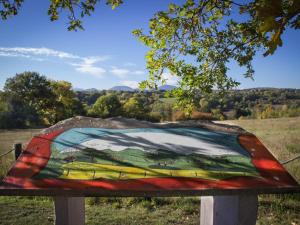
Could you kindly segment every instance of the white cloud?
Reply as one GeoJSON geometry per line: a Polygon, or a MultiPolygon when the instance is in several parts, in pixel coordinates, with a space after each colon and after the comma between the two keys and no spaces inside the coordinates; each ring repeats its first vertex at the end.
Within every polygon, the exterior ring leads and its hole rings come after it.
{"type": "Polygon", "coordinates": [[[10,48],[4,47],[0,47],[0,53],[5,53],[9,56],[15,57],[22,56],[20,57],[27,56],[25,57],[44,56],[48,57],[46,56],[56,57],[64,59],[79,59],[82,57],[65,52],[55,50],[47,48],[34,48],[14,47],[10,48]]]}
{"type": "Polygon", "coordinates": [[[139,82],[137,81],[128,80],[125,80],[120,82],[122,85],[128,86],[134,89],[137,88],[138,88],[139,84],[139,82]]]}
{"type": "Polygon", "coordinates": [[[100,77],[106,72],[104,68],[94,65],[97,63],[105,61],[109,59],[109,56],[94,56],[84,57],[66,52],[51,49],[47,48],[34,48],[14,47],[8,48],[10,47],[0,47],[0,57],[23,57],[34,60],[40,61],[44,61],[55,58],[62,60],[66,63],[74,67],[75,70],[83,73],[90,74],[95,76],[100,77]]]}
{"type": "Polygon", "coordinates": [[[166,84],[171,85],[177,85],[179,80],[177,76],[173,75],[169,72],[166,72],[162,74],[162,79],[166,80],[166,84]]]}
{"type": "Polygon", "coordinates": [[[85,63],[88,64],[94,64],[98,62],[106,61],[107,60],[111,58],[108,56],[92,56],[90,57],[84,57],[82,58],[85,63]]]}
{"type": "Polygon", "coordinates": [[[125,78],[130,72],[129,70],[121,68],[113,67],[114,68],[110,70],[111,73],[119,77],[120,78],[125,78]]]}
{"type": "Polygon", "coordinates": [[[133,71],[133,74],[138,75],[144,75],[145,73],[145,71],[141,70],[140,70],[133,71]]]}
{"type": "Polygon", "coordinates": [[[75,69],[80,72],[90,74],[100,78],[102,78],[104,73],[106,72],[106,70],[100,67],[98,67],[90,65],[86,65],[82,64],[84,65],[78,65],[75,69]]]}
{"type": "Polygon", "coordinates": [[[138,66],[134,63],[128,62],[123,64],[125,65],[123,66],[129,67],[133,67],[138,66]]]}
{"type": "Polygon", "coordinates": [[[87,57],[83,58],[82,62],[75,64],[72,65],[75,66],[75,69],[80,72],[90,74],[100,78],[102,78],[104,73],[107,71],[101,67],[93,65],[95,64],[95,63],[103,61],[107,59],[107,57],[99,57],[95,56],[97,57],[87,57]]]}
{"type": "Polygon", "coordinates": [[[8,52],[2,51],[0,49],[0,56],[7,57],[22,57],[29,58],[29,56],[21,54],[17,54],[12,52],[8,52]]]}
{"type": "Polygon", "coordinates": [[[126,78],[127,76],[131,74],[132,75],[144,75],[145,73],[145,71],[143,70],[130,70],[125,68],[121,68],[114,66],[111,67],[113,68],[109,71],[113,74],[122,79],[126,78]]]}

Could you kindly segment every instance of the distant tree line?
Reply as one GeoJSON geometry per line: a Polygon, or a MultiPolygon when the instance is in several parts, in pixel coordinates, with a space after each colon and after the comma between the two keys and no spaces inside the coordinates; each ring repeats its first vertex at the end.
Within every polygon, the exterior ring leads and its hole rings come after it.
{"type": "Polygon", "coordinates": [[[259,118],[259,119],[285,117],[300,116],[300,89],[283,89],[261,88],[242,90],[229,91],[226,95],[221,95],[216,91],[211,94],[203,95],[199,94],[192,113],[186,115],[183,111],[176,108],[175,99],[172,94],[164,91],[146,91],[142,92],[138,91],[134,92],[103,90],[90,90],[74,91],[70,82],[62,81],[57,81],[48,79],[44,76],[36,72],[24,72],[6,80],[3,91],[0,91],[0,128],[12,128],[43,127],[52,125],[64,119],[79,115],[105,118],[109,117],[120,116],[145,120],[156,122],[161,121],[171,121],[191,119],[220,120],[228,119],[259,118]]]}
{"type": "Polygon", "coordinates": [[[224,118],[225,119],[254,118],[258,119],[284,117],[300,116],[300,89],[288,89],[266,88],[254,88],[252,89],[229,91],[227,94],[220,97],[217,92],[212,93],[212,94],[200,97],[198,110],[204,112],[211,112],[213,113],[216,109],[215,113],[221,113],[224,118]]]}

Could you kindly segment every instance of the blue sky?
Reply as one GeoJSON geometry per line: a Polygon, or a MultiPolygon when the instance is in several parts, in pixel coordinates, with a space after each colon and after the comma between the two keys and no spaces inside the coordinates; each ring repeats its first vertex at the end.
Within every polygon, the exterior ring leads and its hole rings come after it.
{"type": "MultiPolygon", "coordinates": [[[[128,0],[116,10],[112,10],[101,1],[93,15],[84,19],[85,31],[71,32],[67,31],[67,18],[62,14],[60,21],[50,22],[47,12],[49,1],[30,1],[26,0],[18,16],[0,22],[0,89],[2,89],[6,79],[24,71],[36,71],[54,80],[66,80],[72,83],[75,88],[88,88],[107,89],[116,85],[136,86],[138,82],[144,80],[147,76],[144,57],[147,50],[130,32],[136,28],[143,28],[147,30],[149,20],[157,10],[166,9],[169,2],[175,2],[168,0],[128,0]]],[[[257,56],[254,60],[255,76],[254,81],[242,78],[243,69],[231,63],[230,75],[242,83],[240,88],[261,87],[273,87],[300,88],[299,64],[300,60],[300,31],[289,30],[283,35],[284,45],[274,55],[267,57],[257,56]]],[[[177,80],[166,74],[170,84],[174,84],[177,80]]]]}

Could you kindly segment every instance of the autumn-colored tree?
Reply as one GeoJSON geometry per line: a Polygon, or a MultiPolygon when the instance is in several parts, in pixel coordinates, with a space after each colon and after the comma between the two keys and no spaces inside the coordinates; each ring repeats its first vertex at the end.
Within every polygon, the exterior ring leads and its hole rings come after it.
{"type": "Polygon", "coordinates": [[[138,114],[140,114],[139,111],[141,111],[142,106],[139,103],[136,98],[132,97],[131,98],[127,100],[123,106],[123,111],[125,115],[125,116],[130,117],[134,117],[138,114]]]}
{"type": "Polygon", "coordinates": [[[80,115],[84,114],[83,107],[82,105],[77,98],[76,99],[75,93],[72,89],[72,84],[66,81],[51,81],[51,84],[52,90],[55,95],[55,102],[52,115],[54,120],[50,123],[55,123],[59,121],[73,116],[80,115]]]}
{"type": "Polygon", "coordinates": [[[17,113],[16,117],[19,118],[20,116],[27,126],[32,126],[33,120],[37,124],[43,123],[47,124],[51,117],[51,113],[55,103],[55,96],[51,88],[50,81],[46,77],[39,74],[35,72],[25,72],[23,73],[17,74],[13,77],[7,79],[4,86],[4,90],[7,100],[12,108],[14,113],[17,113]]]}
{"type": "Polygon", "coordinates": [[[147,108],[144,104],[143,98],[140,97],[136,95],[127,100],[123,106],[123,112],[126,117],[136,118],[139,119],[143,119],[147,117],[148,110],[145,108],[147,108]]]}
{"type": "Polygon", "coordinates": [[[65,81],[54,81],[50,80],[36,72],[25,72],[8,79],[7,80],[4,87],[4,92],[0,94],[0,122],[5,120],[3,118],[7,118],[5,127],[29,127],[45,125],[51,125],[61,120],[77,115],[85,115],[82,105],[76,97],[71,84],[65,81]]]}

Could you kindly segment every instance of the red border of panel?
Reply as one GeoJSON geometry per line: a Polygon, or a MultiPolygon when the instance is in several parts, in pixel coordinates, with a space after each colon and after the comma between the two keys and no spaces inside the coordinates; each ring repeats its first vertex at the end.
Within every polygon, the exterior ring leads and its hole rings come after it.
{"type": "Polygon", "coordinates": [[[33,138],[3,181],[1,189],[49,190],[53,189],[72,190],[76,191],[83,190],[88,193],[89,192],[94,193],[98,191],[122,191],[153,192],[157,191],[162,192],[167,191],[171,192],[190,191],[199,191],[208,189],[223,190],[253,189],[270,188],[290,188],[294,187],[299,188],[297,182],[288,174],[284,168],[253,134],[242,134],[238,136],[239,143],[251,154],[252,162],[260,174],[262,178],[250,177],[237,177],[215,181],[196,178],[168,177],[169,178],[148,178],[124,180],[110,180],[106,179],[92,180],[49,179],[33,179],[32,176],[39,173],[47,164],[51,154],[51,143],[54,138],[65,130],[60,130],[47,134],[38,136],[33,138]]]}

